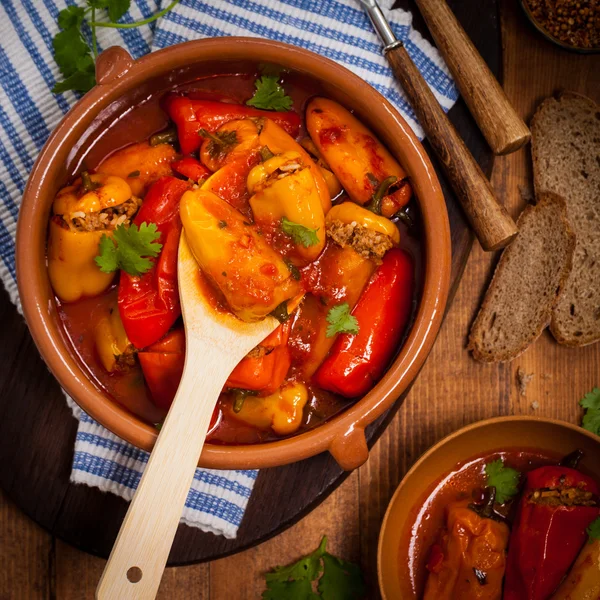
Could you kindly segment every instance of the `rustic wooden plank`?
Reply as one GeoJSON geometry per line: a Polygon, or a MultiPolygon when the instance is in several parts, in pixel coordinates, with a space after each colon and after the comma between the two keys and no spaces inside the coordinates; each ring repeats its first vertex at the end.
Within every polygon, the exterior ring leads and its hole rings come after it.
{"type": "MultiPolygon", "coordinates": [[[[57,539],[56,546],[56,593],[55,597],[61,600],[88,600],[94,597],[95,590],[107,560],[90,555],[81,551],[57,539]]],[[[166,568],[157,596],[157,600],[170,600],[174,598],[187,598],[195,600],[209,599],[209,564],[202,564],[188,567],[166,568]]]]}
{"type": "MultiPolygon", "coordinates": [[[[499,255],[485,253],[475,244],[450,312],[447,316],[435,346],[422,372],[400,410],[371,452],[369,460],[360,470],[361,561],[371,581],[376,581],[376,553],[379,528],[389,501],[403,475],[422,452],[446,435],[469,423],[490,417],[513,413],[546,416],[576,422],[580,415],[577,400],[599,382],[600,345],[577,349],[561,348],[547,332],[523,355],[508,365],[484,365],[475,362],[466,350],[466,336],[499,255]],[[516,374],[519,367],[528,373],[535,373],[524,397],[520,395],[516,383],[516,374]]],[[[528,121],[540,100],[562,88],[575,90],[600,100],[600,57],[582,56],[561,51],[537,35],[525,20],[515,0],[502,0],[504,88],[520,115],[528,121]]],[[[531,188],[530,148],[495,160],[492,183],[512,215],[517,216],[525,204],[519,187],[531,188]]]]}
{"type": "Polygon", "coordinates": [[[313,551],[318,545],[323,535],[328,537],[328,551],[349,560],[358,562],[360,554],[359,521],[358,472],[354,471],[341,486],[307,517],[276,537],[256,547],[239,554],[210,563],[210,600],[224,599],[251,600],[259,599],[265,587],[263,574],[278,565],[286,565],[313,551]]]}
{"type": "Polygon", "coordinates": [[[53,541],[51,536],[22,513],[4,493],[0,491],[0,600],[19,600],[24,599],[40,600],[54,597],[53,541]]]}

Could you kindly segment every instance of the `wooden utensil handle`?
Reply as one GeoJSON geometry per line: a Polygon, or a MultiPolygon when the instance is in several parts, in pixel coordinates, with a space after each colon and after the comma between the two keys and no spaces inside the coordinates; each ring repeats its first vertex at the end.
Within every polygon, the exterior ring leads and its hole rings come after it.
{"type": "Polygon", "coordinates": [[[101,600],[151,599],[156,595],[195,471],[218,396],[232,368],[231,359],[216,347],[188,336],[186,358],[182,382],[148,461],[137,490],[126,515],[96,591],[96,597],[101,600]]]}
{"type": "Polygon", "coordinates": [[[529,129],[512,106],[498,82],[447,4],[445,0],[415,0],[425,20],[438,48],[448,65],[464,99],[488,143],[495,154],[505,154],[513,152],[525,144],[532,137],[529,129]]]}
{"type": "Polygon", "coordinates": [[[393,71],[403,88],[433,148],[441,163],[484,250],[495,250],[508,244],[517,233],[517,227],[502,205],[498,203],[490,184],[464,143],[443,111],[433,93],[412,61],[402,43],[398,43],[386,49],[386,54],[393,71]]]}

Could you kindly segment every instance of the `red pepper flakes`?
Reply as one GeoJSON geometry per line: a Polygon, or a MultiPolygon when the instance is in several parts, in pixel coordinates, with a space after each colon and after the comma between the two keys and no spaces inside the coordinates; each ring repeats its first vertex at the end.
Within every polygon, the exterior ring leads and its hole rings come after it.
{"type": "Polygon", "coordinates": [[[534,19],[550,36],[562,43],[576,48],[587,49],[600,48],[600,0],[525,0],[525,3],[534,19]]]}

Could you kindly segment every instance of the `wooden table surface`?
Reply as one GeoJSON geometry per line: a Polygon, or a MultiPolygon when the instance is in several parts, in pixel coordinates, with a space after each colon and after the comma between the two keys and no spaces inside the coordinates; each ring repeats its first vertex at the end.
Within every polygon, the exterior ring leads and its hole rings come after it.
{"type": "MultiPolygon", "coordinates": [[[[324,533],[329,537],[329,551],[361,564],[371,588],[370,597],[377,598],[376,552],[379,529],[387,504],[403,475],[420,454],[445,435],[469,423],[494,416],[513,414],[541,415],[576,422],[581,418],[577,399],[600,382],[600,344],[576,350],[557,346],[547,332],[525,354],[506,365],[481,365],[472,360],[465,348],[467,333],[498,255],[486,254],[475,244],[462,281],[430,358],[401,409],[372,451],[369,461],[352,475],[318,508],[292,528],[264,544],[240,554],[207,564],[167,569],[158,598],[237,600],[259,598],[264,586],[261,574],[276,565],[288,563],[315,549],[324,533]],[[534,375],[524,397],[518,391],[515,374],[519,368],[534,375]]],[[[49,535],[23,515],[9,500],[0,494],[0,600],[25,598],[70,600],[91,598],[105,562],[76,550],[49,535]]],[[[539,37],[527,23],[516,0],[502,0],[504,88],[520,114],[528,121],[539,101],[562,88],[578,91],[600,101],[600,55],[584,56],[563,52],[539,37]]],[[[491,183],[515,218],[522,209],[531,186],[531,168],[528,148],[496,160],[491,183]]]]}

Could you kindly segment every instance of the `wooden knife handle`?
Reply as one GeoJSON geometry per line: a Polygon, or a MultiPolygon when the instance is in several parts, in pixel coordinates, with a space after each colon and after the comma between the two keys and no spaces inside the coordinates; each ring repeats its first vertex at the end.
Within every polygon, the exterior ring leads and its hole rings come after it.
{"type": "Polygon", "coordinates": [[[498,203],[490,183],[485,176],[444,112],[418,69],[412,61],[402,43],[398,43],[386,48],[386,56],[396,77],[402,86],[436,154],[440,160],[456,194],[484,250],[494,250],[505,246],[511,241],[518,231],[514,222],[503,206],[498,203]]]}
{"type": "Polygon", "coordinates": [[[415,0],[425,20],[439,50],[448,65],[464,99],[484,136],[494,153],[499,155],[511,153],[527,143],[531,136],[529,129],[513,108],[498,82],[447,4],[445,0],[415,0]]]}

